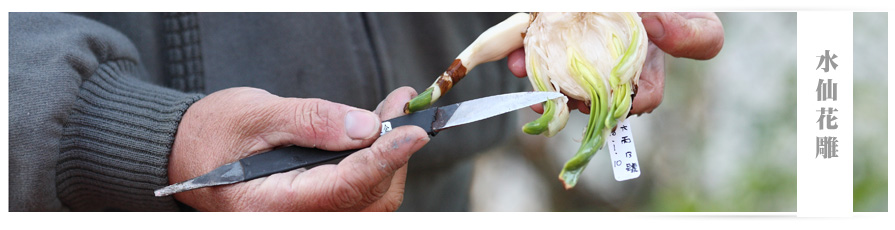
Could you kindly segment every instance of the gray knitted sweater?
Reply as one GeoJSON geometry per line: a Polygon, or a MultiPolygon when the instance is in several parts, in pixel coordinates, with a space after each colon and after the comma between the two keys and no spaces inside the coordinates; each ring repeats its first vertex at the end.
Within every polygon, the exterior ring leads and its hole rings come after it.
{"type": "MultiPolygon", "coordinates": [[[[321,98],[371,110],[394,88],[409,85],[419,90],[428,86],[462,48],[488,27],[505,18],[507,14],[374,14],[352,13],[266,14],[167,14],[137,13],[83,14],[89,18],[67,14],[39,13],[9,13],[10,187],[10,211],[111,210],[167,211],[179,210],[178,203],[170,197],[154,197],[152,191],[168,184],[167,160],[182,113],[205,93],[236,86],[258,87],[280,96],[321,98]]],[[[403,210],[466,210],[471,169],[470,156],[506,139],[505,134],[515,129],[510,117],[505,116],[441,133],[411,160],[403,210]]],[[[442,100],[449,103],[490,95],[524,90],[525,81],[513,79],[503,63],[482,64],[442,100]]]]}

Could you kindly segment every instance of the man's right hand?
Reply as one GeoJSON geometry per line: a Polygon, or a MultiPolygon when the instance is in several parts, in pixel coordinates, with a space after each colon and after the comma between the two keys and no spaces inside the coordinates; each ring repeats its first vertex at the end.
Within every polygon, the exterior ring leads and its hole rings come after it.
{"type": "Polygon", "coordinates": [[[235,88],[218,91],[194,103],[183,116],[169,160],[168,174],[170,183],[176,183],[204,174],[221,165],[280,146],[294,145],[334,151],[360,149],[337,165],[324,165],[302,172],[296,170],[236,184],[198,189],[175,194],[176,199],[198,210],[211,211],[394,211],[402,204],[408,158],[427,143],[430,137],[421,128],[412,126],[399,127],[379,138],[380,121],[403,115],[403,105],[417,94],[412,88],[404,87],[394,91],[372,112],[318,99],[282,98],[256,88],[235,88]]]}

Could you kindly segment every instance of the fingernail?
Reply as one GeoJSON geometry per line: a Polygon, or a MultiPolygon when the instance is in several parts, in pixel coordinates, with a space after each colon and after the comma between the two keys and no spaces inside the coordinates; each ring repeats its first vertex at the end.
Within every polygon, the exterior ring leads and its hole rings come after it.
{"type": "Polygon", "coordinates": [[[664,36],[664,27],[661,22],[656,15],[649,15],[643,18],[642,22],[647,32],[648,37],[652,39],[660,38],[664,36]]]}
{"type": "Polygon", "coordinates": [[[379,121],[373,113],[365,111],[359,110],[354,110],[347,113],[345,120],[345,127],[348,137],[355,140],[360,139],[365,139],[373,137],[378,131],[379,125],[379,121]]]}

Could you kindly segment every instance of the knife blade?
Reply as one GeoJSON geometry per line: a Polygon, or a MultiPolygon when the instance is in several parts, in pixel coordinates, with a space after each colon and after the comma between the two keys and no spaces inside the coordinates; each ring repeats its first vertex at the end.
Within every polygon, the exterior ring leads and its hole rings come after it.
{"type": "MultiPolygon", "coordinates": [[[[251,156],[219,167],[205,174],[189,180],[164,187],[155,191],[155,196],[165,196],[184,191],[205,187],[231,184],[268,176],[272,174],[303,168],[309,169],[319,165],[337,162],[358,150],[332,151],[294,146],[287,146],[251,156]]],[[[523,108],[552,99],[563,97],[563,94],[555,92],[519,92],[492,96],[480,98],[440,107],[435,107],[387,120],[382,122],[380,135],[384,135],[394,128],[405,125],[415,125],[424,129],[430,136],[434,136],[439,132],[446,129],[478,121],[523,108]]]]}

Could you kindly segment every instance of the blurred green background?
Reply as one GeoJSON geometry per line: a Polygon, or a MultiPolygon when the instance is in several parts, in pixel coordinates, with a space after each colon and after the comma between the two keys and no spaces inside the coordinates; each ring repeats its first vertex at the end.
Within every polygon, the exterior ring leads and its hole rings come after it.
{"type": "Polygon", "coordinates": [[[887,211],[888,180],[887,159],[887,54],[887,13],[854,13],[854,19],[854,89],[854,142],[854,211],[887,211]]]}
{"type": "MultiPolygon", "coordinates": [[[[796,97],[795,93],[796,75],[796,13],[718,13],[725,27],[725,44],[720,54],[711,60],[703,61],[666,57],[666,85],[663,104],[650,114],[632,119],[632,128],[642,169],[641,178],[620,182],[614,181],[606,149],[600,150],[582,176],[576,188],[566,191],[557,179],[562,164],[574,154],[580,144],[581,132],[587,121],[587,115],[573,112],[566,129],[555,137],[531,136],[518,132],[513,143],[496,148],[476,159],[471,205],[474,211],[796,211],[796,97]]],[[[887,211],[886,105],[886,49],[878,44],[887,44],[886,14],[855,14],[855,88],[855,145],[855,211],[887,211]]],[[[520,110],[519,124],[536,119],[538,115],[528,110],[520,110]]]]}

